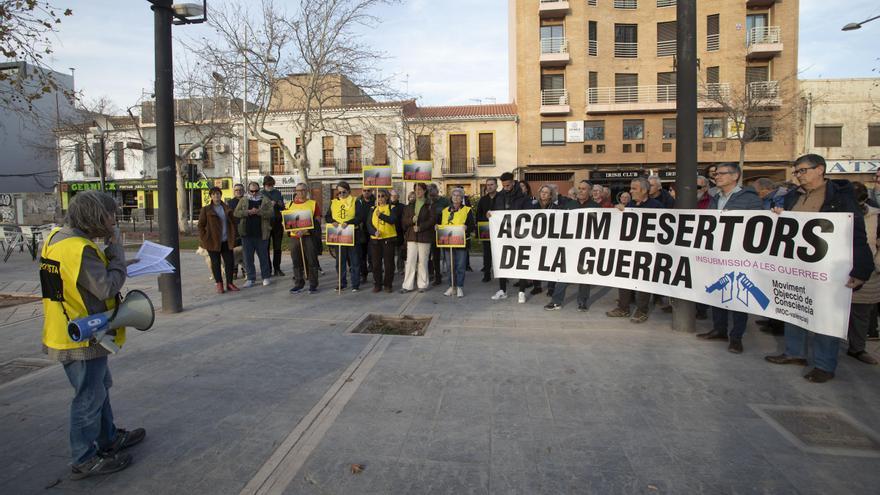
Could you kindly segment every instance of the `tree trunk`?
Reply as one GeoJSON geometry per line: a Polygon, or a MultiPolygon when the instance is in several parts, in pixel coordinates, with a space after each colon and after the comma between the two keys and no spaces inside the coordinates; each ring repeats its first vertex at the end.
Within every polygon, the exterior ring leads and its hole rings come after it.
{"type": "Polygon", "coordinates": [[[186,192],[183,172],[182,169],[182,160],[176,156],[176,198],[178,213],[178,227],[179,233],[186,233],[187,225],[186,221],[187,217],[187,213],[186,192]]]}

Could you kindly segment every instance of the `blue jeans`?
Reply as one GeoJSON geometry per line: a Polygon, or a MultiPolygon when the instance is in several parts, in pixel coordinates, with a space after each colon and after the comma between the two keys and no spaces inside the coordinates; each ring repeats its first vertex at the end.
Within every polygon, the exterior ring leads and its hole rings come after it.
{"type": "Polygon", "coordinates": [[[341,288],[347,287],[346,269],[348,268],[352,283],[352,289],[359,289],[361,278],[360,266],[361,254],[360,246],[356,243],[355,246],[333,246],[329,249],[337,249],[337,273],[341,270],[341,288]]]}
{"type": "MultiPolygon", "coordinates": [[[[556,282],[552,297],[552,302],[555,304],[562,305],[565,298],[565,293],[569,284],[561,282],[556,282]]],[[[587,307],[590,294],[591,286],[588,284],[577,284],[578,290],[577,301],[579,306],[587,307]]]]}
{"type": "Polygon", "coordinates": [[[73,464],[79,464],[93,457],[99,449],[103,450],[110,447],[115,438],[116,430],[109,398],[109,389],[112,385],[112,380],[108,365],[107,356],[84,361],[72,361],[64,364],[64,369],[75,392],[70,408],[70,443],[73,464]]]}
{"type": "Polygon", "coordinates": [[[712,307],[713,330],[727,333],[730,340],[741,340],[745,332],[748,318],[748,313],[733,311],[717,307],[712,307]],[[728,322],[728,315],[732,315],[733,325],[732,329],[728,332],[727,328],[728,322]]]}
{"type": "Polygon", "coordinates": [[[243,255],[247,279],[252,282],[256,280],[254,258],[255,251],[260,262],[261,278],[266,279],[270,278],[272,273],[272,266],[269,259],[268,247],[269,245],[268,239],[264,240],[260,237],[254,237],[246,236],[242,237],[243,255]]]}
{"type": "Polygon", "coordinates": [[[812,339],[812,364],[816,368],[833,373],[836,369],[838,357],[838,352],[840,339],[834,337],[811,332],[793,324],[786,322],[784,326],[785,355],[790,357],[807,358],[808,339],[812,339]]]}
{"type": "MultiPolygon", "coordinates": [[[[467,248],[452,248],[452,262],[449,261],[450,249],[446,248],[442,248],[443,256],[447,261],[447,265],[451,266],[454,279],[454,287],[463,287],[464,283],[467,260],[467,248]]],[[[451,279],[450,281],[450,286],[453,286],[451,279]]]]}

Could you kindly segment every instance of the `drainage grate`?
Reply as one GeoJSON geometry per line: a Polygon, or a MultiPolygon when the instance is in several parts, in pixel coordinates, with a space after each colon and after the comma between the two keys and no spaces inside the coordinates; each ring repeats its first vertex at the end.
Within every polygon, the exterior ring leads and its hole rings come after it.
{"type": "Polygon", "coordinates": [[[403,335],[408,336],[424,336],[432,320],[432,316],[391,315],[371,314],[367,314],[357,322],[353,326],[351,333],[371,334],[403,335]]]}
{"type": "Polygon", "coordinates": [[[865,457],[880,457],[880,436],[869,428],[841,411],[829,408],[759,405],[751,405],[752,409],[795,445],[806,452],[835,455],[845,455],[865,457]]]}
{"type": "Polygon", "coordinates": [[[30,373],[37,371],[55,363],[47,360],[31,359],[15,359],[10,361],[0,364],[0,385],[10,382],[30,373]]]}

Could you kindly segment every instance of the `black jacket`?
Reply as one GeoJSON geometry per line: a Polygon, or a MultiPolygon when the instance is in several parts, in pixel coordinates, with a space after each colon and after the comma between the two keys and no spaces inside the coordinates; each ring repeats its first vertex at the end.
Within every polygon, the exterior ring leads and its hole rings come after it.
{"type": "Polygon", "coordinates": [[[653,198],[661,204],[663,208],[673,209],[675,204],[675,200],[669,192],[661,187],[659,196],[657,198],[653,198]]]}
{"type": "MultiPolygon", "coordinates": [[[[820,212],[830,212],[853,213],[853,267],[849,275],[858,280],[867,281],[874,270],[873,256],[867,243],[863,213],[854,197],[852,185],[848,180],[827,180],[824,202],[820,208],[820,212]]],[[[790,211],[804,192],[800,188],[789,192],[784,198],[784,209],[790,211]]]]}
{"type": "MultiPolygon", "coordinates": [[[[396,206],[394,203],[390,203],[390,215],[379,214],[380,220],[394,225],[399,237],[401,232],[400,226],[401,212],[402,208],[400,206],[396,206]]],[[[370,207],[365,224],[368,234],[371,236],[375,235],[376,229],[372,223],[372,218],[376,207],[375,205],[370,207]]]]}
{"type": "MultiPolygon", "coordinates": [[[[349,223],[355,225],[355,244],[358,244],[367,242],[368,238],[365,231],[365,220],[366,220],[368,212],[365,201],[355,200],[355,218],[349,223]]],[[[335,222],[332,216],[332,200],[331,204],[327,206],[327,210],[325,216],[325,221],[327,224],[331,224],[335,222]]]]}
{"type": "Polygon", "coordinates": [[[518,182],[514,182],[513,189],[509,192],[502,190],[497,193],[494,201],[492,210],[513,210],[530,209],[530,199],[523,194],[518,182]]]}
{"type": "Polygon", "coordinates": [[[481,196],[478,202],[476,210],[476,222],[484,222],[488,221],[487,213],[494,208],[494,201],[497,196],[497,192],[495,197],[491,197],[487,194],[481,196]]]}

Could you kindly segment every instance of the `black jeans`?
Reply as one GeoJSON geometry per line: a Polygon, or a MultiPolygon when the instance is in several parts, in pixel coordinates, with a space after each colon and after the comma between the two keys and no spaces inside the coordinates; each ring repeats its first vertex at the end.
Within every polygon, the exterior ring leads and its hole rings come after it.
{"type": "Polygon", "coordinates": [[[386,239],[370,239],[369,246],[374,282],[374,287],[383,287],[387,289],[392,289],[395,269],[394,256],[397,245],[397,238],[390,238],[386,239]]]}
{"type": "Polygon", "coordinates": [[[225,269],[226,283],[231,283],[232,281],[233,273],[235,270],[233,251],[228,247],[228,243],[225,241],[221,241],[220,251],[208,251],[211,262],[212,273],[216,283],[223,283],[223,279],[221,275],[221,257],[225,269]]]}
{"type": "Polygon", "coordinates": [[[631,303],[635,300],[636,310],[646,314],[648,313],[648,308],[651,297],[650,293],[634,291],[627,289],[619,289],[619,296],[618,307],[626,311],[629,311],[631,303]]]}
{"type": "Polygon", "coordinates": [[[436,246],[436,241],[432,241],[430,253],[429,275],[434,282],[438,284],[442,282],[441,261],[442,255],[441,250],[436,246]]]}
{"type": "Polygon", "coordinates": [[[292,258],[294,287],[303,288],[307,277],[309,284],[309,289],[313,290],[317,289],[318,283],[318,272],[319,266],[316,248],[316,244],[313,240],[311,235],[302,237],[289,237],[291,258],[292,258]],[[305,268],[304,266],[303,259],[305,259],[305,268]]]}
{"type": "Polygon", "coordinates": [[[482,241],[483,261],[483,266],[482,271],[486,277],[491,278],[492,274],[492,257],[491,246],[489,241],[482,241]]]}
{"type": "Polygon", "coordinates": [[[280,220],[272,220],[272,226],[268,244],[272,259],[273,270],[276,272],[280,271],[282,254],[282,241],[284,233],[283,227],[280,220]]]}

